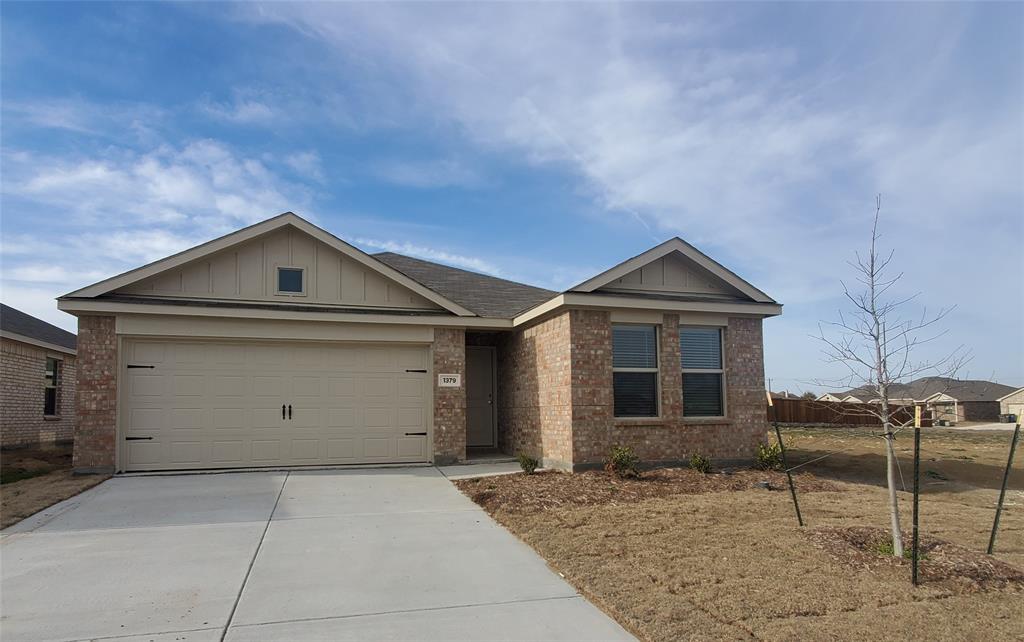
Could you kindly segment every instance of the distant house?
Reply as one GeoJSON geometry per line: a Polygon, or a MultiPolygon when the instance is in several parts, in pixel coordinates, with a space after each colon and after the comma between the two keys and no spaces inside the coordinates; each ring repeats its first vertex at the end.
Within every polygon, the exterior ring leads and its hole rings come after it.
{"type": "MultiPolygon", "coordinates": [[[[984,380],[960,380],[943,377],[925,377],[905,384],[893,384],[890,388],[889,403],[896,405],[916,405],[929,412],[934,420],[945,420],[953,423],[975,421],[998,421],[1002,398],[1017,393],[1012,387],[984,380]]],[[[823,395],[822,400],[847,400],[854,398],[865,400],[869,403],[879,403],[876,390],[871,387],[860,387],[846,392],[823,395]]]]}
{"type": "Polygon", "coordinates": [[[842,397],[829,393],[825,393],[817,398],[817,401],[836,402],[840,402],[844,399],[842,397]]]}
{"type": "Polygon", "coordinates": [[[775,392],[774,391],[770,392],[772,399],[797,399],[801,398],[797,395],[787,391],[775,392]]]}
{"type": "Polygon", "coordinates": [[[1024,413],[1024,388],[1020,388],[999,398],[1000,408],[1000,414],[1010,414],[1014,415],[1019,419],[1024,413]]]}
{"type": "Polygon", "coordinates": [[[0,446],[5,447],[30,445],[70,441],[73,437],[75,414],[76,351],[77,340],[75,335],[9,306],[0,304],[0,418],[0,446]]]}
{"type": "Polygon", "coordinates": [[[853,395],[847,395],[841,399],[842,402],[847,403],[864,403],[863,400],[853,395]]]}

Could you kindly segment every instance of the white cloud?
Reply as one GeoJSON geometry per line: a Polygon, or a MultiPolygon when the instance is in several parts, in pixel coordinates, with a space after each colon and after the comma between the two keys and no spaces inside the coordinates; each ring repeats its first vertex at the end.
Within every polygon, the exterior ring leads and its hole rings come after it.
{"type": "Polygon", "coordinates": [[[259,100],[247,99],[239,99],[228,102],[218,102],[207,100],[200,103],[200,109],[209,116],[219,120],[244,125],[264,125],[269,124],[280,118],[282,114],[275,108],[259,100]]]}
{"type": "Polygon", "coordinates": [[[284,158],[284,163],[301,176],[319,182],[323,182],[325,178],[323,170],[321,156],[315,151],[305,151],[288,154],[284,158]]]}
{"type": "Polygon", "coordinates": [[[502,276],[501,270],[495,265],[481,258],[463,255],[406,242],[365,238],[353,238],[352,242],[369,248],[402,254],[420,258],[495,276],[502,276]]]}

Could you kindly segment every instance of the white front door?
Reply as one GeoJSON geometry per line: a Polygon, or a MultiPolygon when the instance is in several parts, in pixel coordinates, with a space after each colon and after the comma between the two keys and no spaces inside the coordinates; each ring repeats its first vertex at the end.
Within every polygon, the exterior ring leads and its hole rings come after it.
{"type": "Polygon", "coordinates": [[[496,447],[495,386],[494,376],[495,364],[495,349],[491,347],[482,347],[468,346],[466,349],[467,447],[496,447]]]}
{"type": "Polygon", "coordinates": [[[194,341],[147,339],[128,339],[125,346],[121,424],[123,470],[157,470],[430,461],[429,422],[432,401],[427,347],[398,344],[371,344],[194,341]]]}

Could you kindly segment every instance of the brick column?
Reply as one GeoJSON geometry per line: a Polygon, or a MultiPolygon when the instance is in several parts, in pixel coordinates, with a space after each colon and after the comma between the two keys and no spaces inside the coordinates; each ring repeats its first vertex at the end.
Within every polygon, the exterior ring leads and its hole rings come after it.
{"type": "Polygon", "coordinates": [[[434,416],[433,436],[435,464],[442,465],[464,460],[466,456],[466,419],[465,334],[464,329],[436,328],[434,332],[433,356],[434,416]],[[437,374],[461,374],[462,384],[459,388],[442,388],[437,385],[437,374]]]}
{"type": "Polygon", "coordinates": [[[675,314],[665,314],[661,328],[660,345],[660,371],[661,399],[660,416],[666,424],[681,422],[683,420],[682,381],[679,338],[679,316],[675,314]]]}
{"type": "Polygon", "coordinates": [[[118,360],[115,330],[115,318],[111,316],[80,316],[79,320],[76,373],[77,377],[75,396],[76,418],[74,436],[74,450],[73,461],[75,473],[111,473],[116,469],[117,369],[118,360]]]}
{"type": "Polygon", "coordinates": [[[762,318],[729,318],[725,341],[727,399],[729,419],[732,423],[729,438],[725,447],[729,455],[738,459],[753,459],[756,449],[756,445],[765,441],[767,428],[767,406],[765,394],[763,354],[762,318]]]}
{"type": "Polygon", "coordinates": [[[612,330],[610,313],[605,311],[583,310],[572,310],[570,314],[571,328],[572,436],[573,440],[572,465],[574,469],[582,464],[596,465],[602,463],[611,445],[617,441],[614,429],[614,413],[612,359],[612,330]]]}

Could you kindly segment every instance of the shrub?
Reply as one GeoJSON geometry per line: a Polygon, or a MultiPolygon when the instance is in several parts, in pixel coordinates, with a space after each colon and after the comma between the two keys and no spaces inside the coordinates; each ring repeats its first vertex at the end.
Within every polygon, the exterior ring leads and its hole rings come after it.
{"type": "Polygon", "coordinates": [[[707,475],[711,470],[711,460],[708,458],[698,453],[694,453],[691,457],[689,463],[690,468],[707,475]]]}
{"type": "Polygon", "coordinates": [[[528,475],[533,474],[539,465],[538,459],[529,456],[524,453],[519,453],[517,457],[522,470],[528,475]]]}
{"type": "Polygon", "coordinates": [[[641,459],[637,456],[632,448],[628,446],[613,446],[610,452],[605,465],[605,470],[616,475],[621,478],[639,478],[639,473],[638,466],[641,459]]]}
{"type": "Polygon", "coordinates": [[[781,453],[781,447],[777,444],[759,444],[757,449],[756,458],[758,467],[765,470],[781,470],[783,467],[781,453]]]}

